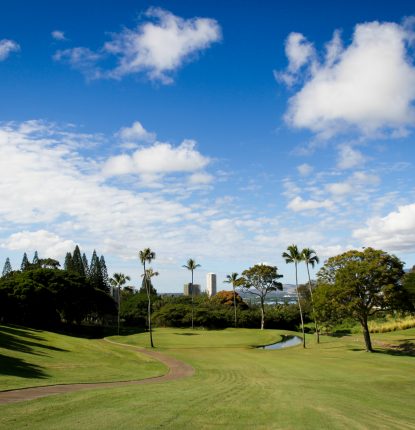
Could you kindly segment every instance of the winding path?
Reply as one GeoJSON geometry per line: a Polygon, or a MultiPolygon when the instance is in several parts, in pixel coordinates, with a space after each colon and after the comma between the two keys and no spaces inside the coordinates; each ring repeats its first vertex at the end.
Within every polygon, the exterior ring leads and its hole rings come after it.
{"type": "Polygon", "coordinates": [[[147,355],[157,360],[166,365],[169,369],[168,373],[162,376],[148,378],[140,380],[107,382],[88,383],[62,384],[10,390],[0,392],[0,404],[10,403],[30,400],[53,395],[91,389],[109,388],[133,385],[139,385],[151,383],[159,383],[191,376],[194,374],[194,368],[191,366],[181,361],[153,350],[149,350],[104,339],[107,342],[126,348],[130,348],[147,355]]]}

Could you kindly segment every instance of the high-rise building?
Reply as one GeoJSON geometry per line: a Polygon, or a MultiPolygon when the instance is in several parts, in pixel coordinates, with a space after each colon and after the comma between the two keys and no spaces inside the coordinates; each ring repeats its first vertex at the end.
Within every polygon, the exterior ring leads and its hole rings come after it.
{"type": "Polygon", "coordinates": [[[207,294],[211,297],[215,295],[217,291],[216,288],[216,274],[214,273],[207,273],[206,278],[206,290],[207,294]]]}
{"type": "Polygon", "coordinates": [[[183,294],[187,296],[191,296],[192,294],[192,289],[193,291],[193,296],[201,295],[200,294],[201,290],[200,285],[196,284],[186,283],[184,286],[183,294]]]}

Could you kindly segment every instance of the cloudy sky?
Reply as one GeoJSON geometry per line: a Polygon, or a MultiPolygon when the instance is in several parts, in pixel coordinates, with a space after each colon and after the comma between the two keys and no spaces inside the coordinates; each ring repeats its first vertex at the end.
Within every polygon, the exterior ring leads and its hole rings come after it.
{"type": "Polygon", "coordinates": [[[415,264],[415,128],[415,18],[409,2],[307,1],[287,2],[217,1],[45,1],[33,2],[16,0],[2,5],[0,27],[0,262],[10,257],[13,268],[19,268],[23,252],[60,259],[77,244],[89,257],[93,250],[105,255],[110,273],[121,271],[131,276],[135,285],[139,282],[138,250],[149,247],[158,255],[152,266],[161,273],[154,286],[161,292],[180,291],[190,277],[182,266],[190,256],[202,265],[194,279],[205,287],[205,272],[217,272],[220,289],[226,273],[239,272],[260,261],[278,266],[285,283],[294,282],[293,267],[286,265],[280,255],[291,243],[314,248],[322,260],[350,248],[371,246],[393,252],[410,267],[415,264]]]}

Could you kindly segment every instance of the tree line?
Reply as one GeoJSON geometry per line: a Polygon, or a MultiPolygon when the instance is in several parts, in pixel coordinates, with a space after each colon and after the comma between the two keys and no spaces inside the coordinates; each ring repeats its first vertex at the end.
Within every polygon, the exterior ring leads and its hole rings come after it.
{"type": "Polygon", "coordinates": [[[19,270],[13,270],[8,257],[5,262],[0,280],[0,317],[1,321],[37,327],[56,328],[62,325],[68,326],[85,324],[94,325],[102,325],[111,321],[117,311],[115,302],[109,294],[110,288],[107,269],[104,256],[98,257],[95,249],[92,255],[90,265],[85,254],[81,253],[78,245],[72,253],[68,252],[65,257],[64,268],[61,270],[59,261],[49,258],[39,258],[37,250],[34,254],[32,261],[28,259],[27,253],[24,253],[19,270]]]}

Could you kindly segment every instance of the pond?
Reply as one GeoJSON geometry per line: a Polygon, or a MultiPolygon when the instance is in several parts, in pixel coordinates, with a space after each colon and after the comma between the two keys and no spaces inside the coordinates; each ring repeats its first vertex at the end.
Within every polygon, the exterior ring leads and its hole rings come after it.
{"type": "Polygon", "coordinates": [[[294,346],[298,345],[302,343],[302,338],[298,336],[283,336],[283,339],[279,342],[272,344],[259,347],[257,348],[262,349],[273,349],[271,350],[282,349],[288,347],[294,346]]]}

